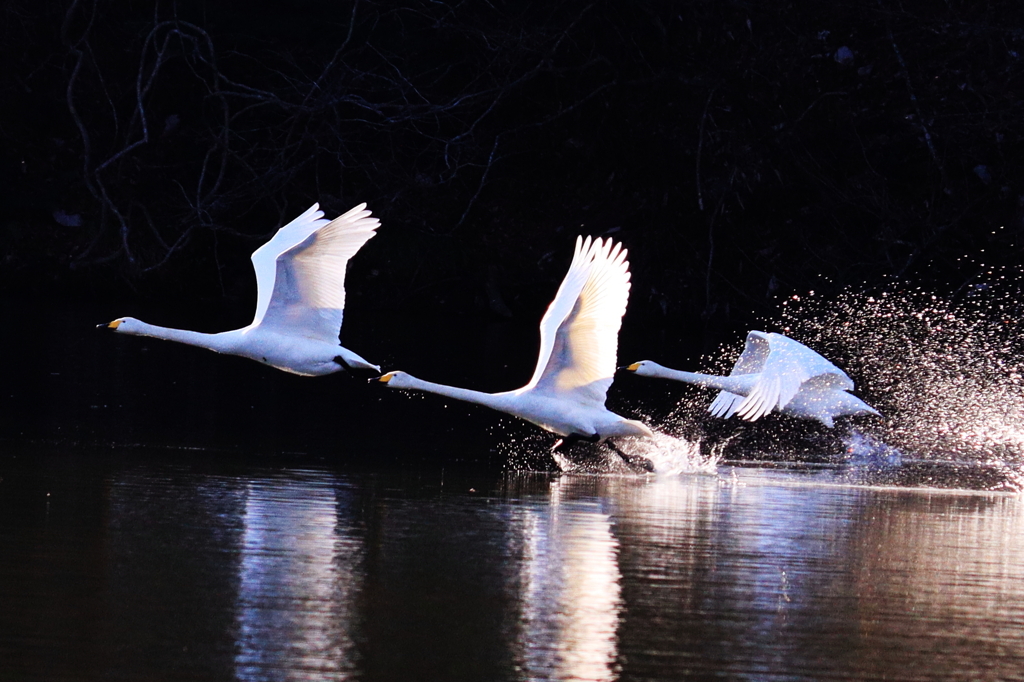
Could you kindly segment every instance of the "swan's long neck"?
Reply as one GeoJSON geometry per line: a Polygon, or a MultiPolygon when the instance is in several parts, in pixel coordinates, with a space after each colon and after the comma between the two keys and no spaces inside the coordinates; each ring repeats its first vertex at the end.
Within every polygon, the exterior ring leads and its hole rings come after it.
{"type": "Polygon", "coordinates": [[[212,334],[193,331],[162,327],[142,322],[137,320],[131,330],[123,329],[117,330],[122,333],[145,336],[182,343],[207,349],[222,353],[236,353],[236,346],[237,332],[227,332],[212,334]]]}
{"type": "Polygon", "coordinates": [[[650,370],[650,376],[684,382],[726,391],[738,395],[746,395],[751,391],[759,376],[758,374],[744,374],[724,376],[689,372],[669,369],[659,366],[650,370]]]}
{"type": "Polygon", "coordinates": [[[504,412],[508,406],[506,399],[506,394],[494,394],[440,384],[422,380],[411,376],[407,377],[408,385],[405,389],[432,393],[467,402],[478,404],[504,412]]]}

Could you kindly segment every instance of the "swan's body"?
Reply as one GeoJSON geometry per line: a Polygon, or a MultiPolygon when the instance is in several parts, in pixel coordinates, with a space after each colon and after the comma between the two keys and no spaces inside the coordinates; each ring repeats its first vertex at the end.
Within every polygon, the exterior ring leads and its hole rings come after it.
{"type": "Polygon", "coordinates": [[[402,372],[389,372],[378,379],[392,388],[428,392],[481,405],[522,418],[560,436],[591,441],[623,436],[654,436],[649,428],[640,422],[623,418],[605,408],[606,393],[614,378],[618,332],[628,299],[630,280],[625,250],[614,242],[577,238],[574,257],[567,274],[540,324],[541,344],[537,366],[529,383],[520,389],[493,394],[423,381],[402,372]]]}
{"type": "Polygon", "coordinates": [[[285,371],[306,376],[326,375],[344,369],[360,368],[379,372],[379,367],[340,345],[339,334],[343,318],[345,298],[344,280],[347,262],[375,233],[380,222],[361,204],[331,222],[325,219],[315,203],[311,208],[282,228],[271,239],[252,254],[258,289],[257,307],[253,322],[245,328],[212,334],[154,326],[126,316],[103,326],[120,333],[153,337],[206,348],[217,352],[242,356],[285,371]]]}
{"type": "Polygon", "coordinates": [[[737,414],[742,418],[753,421],[774,410],[795,417],[817,420],[832,429],[836,417],[879,413],[859,398],[848,392],[855,386],[847,374],[816,352],[782,334],[751,331],[747,336],[744,350],[728,377],[672,370],[650,361],[634,363],[626,368],[641,376],[669,379],[719,389],[720,393],[708,408],[712,415],[724,418],[737,414]]]}

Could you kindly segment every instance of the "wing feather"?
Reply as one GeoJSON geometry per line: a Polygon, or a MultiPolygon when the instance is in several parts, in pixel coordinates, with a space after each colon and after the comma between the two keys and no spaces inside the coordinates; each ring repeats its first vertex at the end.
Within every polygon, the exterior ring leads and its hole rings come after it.
{"type": "Polygon", "coordinates": [[[838,388],[849,390],[853,388],[852,380],[840,369],[813,350],[781,334],[757,332],[750,332],[747,343],[756,334],[770,349],[761,366],[760,377],[752,390],[735,410],[741,418],[753,421],[774,410],[780,410],[790,402],[804,383],[814,377],[825,376],[838,388]]]}
{"type": "MultiPolygon", "coordinates": [[[[746,337],[744,349],[731,370],[729,375],[760,374],[770,351],[767,335],[758,331],[750,331],[746,337]]],[[[714,417],[728,418],[733,415],[745,400],[745,396],[721,390],[708,408],[709,413],[714,417]]]]}
{"type": "Polygon", "coordinates": [[[577,238],[575,253],[568,272],[541,322],[541,347],[534,375],[524,389],[562,396],[573,393],[576,400],[603,405],[616,368],[618,333],[628,300],[630,281],[626,250],[612,240],[577,238]]]}
{"type": "Polygon", "coordinates": [[[744,349],[734,366],[729,374],[754,374],[762,372],[770,352],[770,347],[768,335],[759,331],[750,331],[746,337],[744,349]]]}
{"type": "Polygon", "coordinates": [[[318,202],[314,204],[302,214],[278,230],[273,237],[256,250],[251,257],[257,279],[257,304],[253,326],[260,324],[268,309],[275,286],[277,274],[276,260],[280,254],[305,240],[312,232],[328,223],[319,207],[318,202]]]}
{"type": "Polygon", "coordinates": [[[735,412],[739,404],[743,401],[744,397],[740,395],[735,394],[722,390],[717,396],[713,402],[709,405],[708,410],[711,415],[716,417],[727,418],[731,417],[735,412]]]}
{"type": "Polygon", "coordinates": [[[379,220],[372,217],[364,203],[331,221],[325,221],[306,233],[304,238],[282,250],[276,257],[276,275],[272,294],[261,323],[274,326],[287,326],[291,331],[315,338],[337,342],[345,305],[345,276],[348,262],[374,234],[379,225],[379,220]]]}

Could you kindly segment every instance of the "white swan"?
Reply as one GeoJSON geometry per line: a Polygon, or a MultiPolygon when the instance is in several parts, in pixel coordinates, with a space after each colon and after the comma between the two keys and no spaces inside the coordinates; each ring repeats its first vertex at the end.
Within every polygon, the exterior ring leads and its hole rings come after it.
{"type": "Polygon", "coordinates": [[[709,408],[711,415],[727,418],[735,413],[746,420],[753,421],[774,410],[791,416],[817,420],[829,428],[834,427],[834,417],[880,413],[850,392],[855,386],[847,374],[813,350],[781,334],[752,331],[747,336],[743,352],[728,377],[672,370],[651,361],[633,363],[625,368],[641,376],[670,379],[717,389],[721,391],[709,408]]]}
{"type": "Polygon", "coordinates": [[[212,334],[154,326],[130,317],[120,318],[99,327],[111,329],[119,333],[154,337],[206,348],[218,352],[246,357],[285,371],[305,376],[325,375],[344,369],[360,368],[379,372],[380,368],[340,345],[339,337],[345,302],[344,280],[348,261],[374,234],[380,223],[362,203],[332,221],[324,219],[317,203],[284,227],[251,255],[257,279],[258,293],[254,322],[242,329],[212,334]]]}
{"type": "Polygon", "coordinates": [[[530,383],[517,390],[493,394],[423,381],[403,372],[390,372],[376,379],[392,388],[428,392],[486,406],[521,418],[564,437],[566,445],[576,440],[596,442],[612,437],[627,436],[653,437],[651,430],[639,421],[626,419],[605,408],[606,393],[614,378],[619,327],[627,305],[630,283],[626,250],[611,241],[579,237],[569,270],[540,324],[541,341],[538,361],[530,383]]]}

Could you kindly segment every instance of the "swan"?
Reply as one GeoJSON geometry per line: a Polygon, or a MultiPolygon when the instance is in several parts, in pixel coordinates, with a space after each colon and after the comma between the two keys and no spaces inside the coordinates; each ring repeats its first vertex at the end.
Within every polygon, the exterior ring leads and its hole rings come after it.
{"type": "Polygon", "coordinates": [[[719,389],[720,393],[708,408],[713,416],[727,418],[735,414],[751,422],[774,410],[795,417],[818,420],[828,428],[833,428],[835,417],[869,414],[881,416],[879,412],[851,393],[855,385],[847,374],[813,350],[782,334],[751,331],[746,338],[744,349],[728,377],[672,370],[651,361],[636,362],[624,368],[641,376],[669,379],[719,389]]]}
{"type": "MultiPolygon", "coordinates": [[[[540,352],[535,370],[529,383],[517,390],[497,393],[488,393],[424,381],[400,371],[392,371],[370,381],[379,381],[394,389],[428,392],[484,406],[516,416],[563,437],[555,446],[556,450],[577,441],[600,442],[612,437],[636,436],[652,438],[653,432],[641,422],[624,418],[605,408],[606,393],[614,378],[619,328],[626,308],[630,286],[627,251],[613,241],[578,237],[572,262],[566,275],[540,323],[540,352]]],[[[629,463],[632,459],[607,443],[629,463]]]]}
{"type": "Polygon", "coordinates": [[[213,334],[155,326],[130,317],[123,317],[99,326],[124,334],[154,337],[201,347],[221,353],[239,355],[288,372],[304,376],[318,376],[356,368],[380,372],[380,368],[340,345],[339,334],[342,323],[345,299],[344,279],[348,261],[374,234],[380,223],[362,203],[330,222],[315,202],[307,211],[277,231],[275,235],[252,254],[258,289],[256,312],[252,323],[244,328],[213,334]]]}

